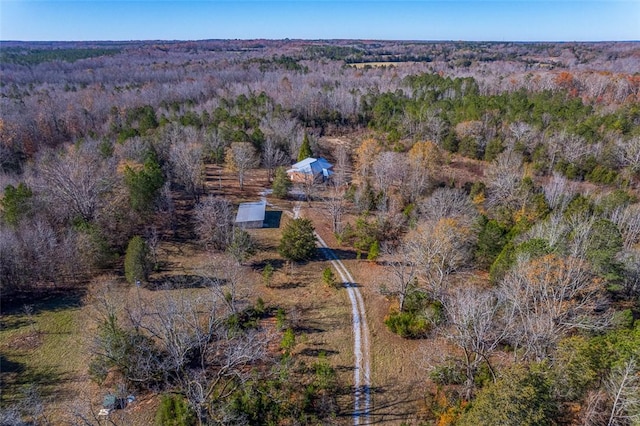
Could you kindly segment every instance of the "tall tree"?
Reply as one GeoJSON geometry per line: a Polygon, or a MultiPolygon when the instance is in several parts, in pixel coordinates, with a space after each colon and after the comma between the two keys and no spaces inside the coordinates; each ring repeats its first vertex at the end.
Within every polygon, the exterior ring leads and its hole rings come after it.
{"type": "Polygon", "coordinates": [[[496,349],[504,336],[504,328],[499,326],[499,313],[501,306],[497,297],[493,292],[483,292],[470,287],[464,287],[450,293],[445,297],[443,304],[449,326],[443,329],[443,333],[448,340],[462,350],[466,381],[465,382],[466,398],[470,400],[475,384],[475,377],[479,367],[484,362],[488,365],[492,374],[494,373],[490,363],[490,357],[496,349]]]}
{"type": "Polygon", "coordinates": [[[472,251],[475,241],[475,232],[456,219],[446,218],[433,222],[427,222],[418,226],[415,230],[410,231],[406,241],[412,253],[413,262],[418,266],[418,272],[424,286],[430,292],[432,297],[438,300],[443,297],[451,276],[468,266],[472,257],[472,251]]]}
{"type": "Polygon", "coordinates": [[[200,143],[188,142],[183,140],[172,145],[169,152],[169,160],[172,166],[172,170],[175,181],[183,187],[187,193],[197,202],[204,182],[203,175],[203,148],[200,143]]]}
{"type": "Polygon", "coordinates": [[[89,144],[78,147],[70,147],[64,154],[56,155],[45,155],[37,165],[37,172],[39,176],[37,188],[44,198],[48,200],[52,211],[59,210],[64,219],[77,217],[87,221],[93,220],[101,204],[103,197],[111,188],[113,184],[113,173],[108,169],[108,165],[100,158],[99,153],[89,144]]]}
{"type": "Polygon", "coordinates": [[[262,165],[267,169],[268,173],[268,182],[271,182],[273,175],[274,170],[278,167],[285,165],[287,161],[287,157],[284,151],[278,148],[273,138],[267,138],[262,148],[262,165]]]}
{"type": "Polygon", "coordinates": [[[335,233],[342,233],[342,225],[343,217],[347,209],[344,187],[338,185],[337,182],[329,182],[329,196],[326,202],[327,209],[332,221],[332,231],[335,233]]]}
{"type": "Polygon", "coordinates": [[[363,181],[369,178],[373,171],[373,163],[376,156],[381,150],[380,145],[376,139],[368,138],[361,142],[360,146],[356,150],[356,169],[359,176],[363,181]]]}
{"type": "Polygon", "coordinates": [[[302,143],[299,150],[298,157],[298,161],[301,161],[305,159],[313,156],[312,150],[311,149],[310,140],[307,132],[305,132],[304,135],[302,143]]]}
{"type": "Polygon", "coordinates": [[[489,385],[481,390],[470,409],[463,415],[459,423],[461,426],[482,425],[519,426],[545,426],[554,424],[557,413],[557,408],[552,398],[550,383],[544,372],[536,371],[529,371],[521,367],[516,367],[504,375],[497,383],[489,385]]]}
{"type": "Polygon", "coordinates": [[[3,222],[12,226],[16,226],[22,218],[29,216],[31,208],[31,200],[33,196],[32,190],[21,181],[16,188],[12,185],[7,185],[4,189],[4,193],[0,201],[0,217],[3,222]]]}
{"type": "Polygon", "coordinates": [[[275,197],[283,199],[287,197],[288,193],[292,186],[292,183],[288,176],[284,167],[278,167],[275,172],[275,176],[272,185],[272,190],[275,197]]]}
{"type": "Polygon", "coordinates": [[[278,248],[278,252],[287,259],[293,261],[300,261],[309,260],[316,253],[316,242],[315,231],[312,222],[308,219],[301,218],[291,220],[282,231],[282,237],[278,248]]]}
{"type": "Polygon", "coordinates": [[[230,201],[223,198],[210,196],[205,199],[196,205],[194,211],[195,231],[201,243],[207,248],[211,248],[221,250],[225,250],[231,242],[233,238],[233,228],[234,214],[232,205],[230,201]]]}
{"type": "Polygon", "coordinates": [[[531,259],[521,258],[505,277],[500,286],[500,295],[504,298],[510,317],[506,322],[511,330],[510,339],[514,347],[522,349],[522,357],[538,360],[544,359],[560,340],[571,330],[589,328],[596,328],[597,324],[594,320],[593,312],[602,288],[601,280],[594,276],[587,261],[576,257],[551,254],[531,259]]]}
{"type": "Polygon", "coordinates": [[[225,158],[226,166],[229,170],[237,174],[240,186],[240,190],[243,190],[245,175],[247,171],[255,167],[259,164],[259,159],[253,145],[248,142],[235,142],[227,149],[225,158]]]}
{"type": "Polygon", "coordinates": [[[127,166],[125,169],[125,182],[129,190],[129,196],[131,207],[138,212],[143,212],[153,210],[155,200],[157,199],[164,184],[164,177],[161,168],[154,158],[149,157],[142,166],[138,165],[127,166]]]}
{"type": "Polygon", "coordinates": [[[443,161],[443,157],[441,152],[437,145],[429,141],[417,142],[411,147],[408,153],[408,183],[407,185],[408,199],[414,201],[423,193],[427,190],[432,178],[442,165],[443,161]]]}

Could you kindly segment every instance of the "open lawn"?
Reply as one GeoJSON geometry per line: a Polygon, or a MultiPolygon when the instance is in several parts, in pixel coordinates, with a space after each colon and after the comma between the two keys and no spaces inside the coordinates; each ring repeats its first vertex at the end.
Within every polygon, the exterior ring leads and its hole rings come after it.
{"type": "Polygon", "coordinates": [[[3,306],[0,334],[0,350],[1,356],[0,377],[2,381],[2,406],[7,407],[23,400],[28,393],[33,396],[27,403],[35,416],[44,415],[52,424],[57,424],[67,419],[65,413],[76,399],[80,390],[89,384],[86,368],[88,361],[88,354],[84,331],[83,310],[80,295],[70,289],[66,294],[60,292],[31,305],[3,306]],[[44,413],[39,412],[38,403],[46,407],[44,413]]]}

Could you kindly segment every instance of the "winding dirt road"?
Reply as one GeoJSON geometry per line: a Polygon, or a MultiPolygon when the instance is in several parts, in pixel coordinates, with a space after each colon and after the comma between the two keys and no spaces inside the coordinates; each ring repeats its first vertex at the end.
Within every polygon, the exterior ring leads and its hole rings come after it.
{"type": "MultiPolygon", "coordinates": [[[[353,417],[354,425],[369,424],[369,416],[371,404],[370,390],[371,386],[371,370],[370,353],[369,330],[367,322],[364,301],[355,281],[346,267],[333,251],[319,235],[315,233],[317,239],[323,253],[338,273],[348,294],[351,305],[354,342],[354,408],[353,417]]],[[[293,215],[294,219],[299,217],[301,209],[299,203],[293,207],[293,215]]]]}
{"type": "Polygon", "coordinates": [[[352,310],[352,323],[354,339],[354,353],[355,357],[354,374],[354,411],[353,415],[354,425],[368,424],[371,401],[370,395],[371,381],[371,372],[369,334],[369,329],[367,324],[365,308],[362,296],[353,278],[345,266],[319,235],[315,234],[325,256],[331,263],[338,273],[348,293],[352,310]]]}

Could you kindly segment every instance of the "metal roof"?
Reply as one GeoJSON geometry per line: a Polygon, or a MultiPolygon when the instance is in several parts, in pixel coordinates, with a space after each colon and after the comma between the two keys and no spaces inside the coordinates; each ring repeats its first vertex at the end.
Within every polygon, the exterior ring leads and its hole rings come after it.
{"type": "Polygon", "coordinates": [[[333,165],[323,158],[316,159],[311,157],[309,157],[301,161],[292,165],[290,169],[286,171],[289,173],[295,172],[309,174],[314,174],[314,175],[322,173],[326,176],[331,173],[328,173],[333,166],[333,165]]]}
{"type": "Polygon", "coordinates": [[[238,211],[235,222],[238,223],[250,222],[259,221],[264,221],[265,215],[266,206],[266,202],[264,199],[263,201],[243,203],[239,204],[238,211]]]}

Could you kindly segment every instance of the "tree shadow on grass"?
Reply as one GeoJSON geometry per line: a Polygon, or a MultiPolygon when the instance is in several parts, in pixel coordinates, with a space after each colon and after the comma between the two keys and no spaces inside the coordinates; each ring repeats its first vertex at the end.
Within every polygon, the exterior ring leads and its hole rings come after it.
{"type": "Polygon", "coordinates": [[[318,357],[321,355],[330,356],[339,354],[339,352],[334,350],[325,349],[319,348],[305,348],[298,353],[301,355],[311,357],[318,357]]]}
{"type": "MultiPolygon", "coordinates": [[[[2,315],[7,316],[16,315],[20,316],[25,315],[25,306],[29,307],[33,316],[45,311],[58,311],[67,309],[80,307],[82,305],[84,296],[86,292],[84,289],[79,289],[75,288],[69,289],[57,288],[50,290],[40,289],[13,295],[9,298],[2,300],[2,315]]],[[[6,325],[4,320],[1,327],[6,325]]]]}
{"type": "MultiPolygon", "coordinates": [[[[412,389],[399,386],[390,387],[380,386],[373,386],[368,389],[371,396],[375,399],[376,403],[371,406],[368,414],[369,420],[367,424],[386,424],[391,423],[396,424],[410,421],[415,415],[414,410],[398,409],[399,406],[415,407],[415,405],[420,399],[420,395],[415,393],[412,389]],[[383,396],[383,398],[377,398],[374,396],[383,396]],[[385,400],[385,403],[381,403],[380,400],[385,400]]],[[[353,416],[353,411],[345,413],[341,413],[341,417],[353,416]]],[[[355,394],[355,388],[352,386],[346,388],[351,394],[355,394]]]]}
{"type": "Polygon", "coordinates": [[[311,325],[299,325],[295,327],[293,327],[294,332],[297,334],[310,334],[321,333],[327,331],[323,328],[317,327],[315,327],[311,325]]]}
{"type": "Polygon", "coordinates": [[[274,272],[283,268],[286,266],[286,261],[282,259],[265,259],[259,262],[254,262],[250,265],[254,270],[259,271],[263,271],[267,264],[270,264],[274,268],[274,272]]]}
{"type": "Polygon", "coordinates": [[[151,280],[145,284],[145,288],[152,291],[167,290],[192,289],[195,288],[207,288],[213,281],[223,286],[226,282],[226,280],[220,278],[210,279],[196,275],[182,274],[184,275],[171,275],[151,280]]]}
{"type": "Polygon", "coordinates": [[[293,279],[289,280],[287,280],[284,282],[271,283],[268,287],[272,289],[283,290],[302,288],[306,287],[308,283],[301,281],[293,279]]]}
{"type": "Polygon", "coordinates": [[[25,368],[24,364],[7,358],[4,354],[0,354],[0,373],[22,373],[25,368]]]}
{"type": "Polygon", "coordinates": [[[357,259],[357,254],[355,250],[348,249],[333,248],[329,249],[321,247],[317,249],[317,253],[312,260],[321,261],[332,260],[335,258],[328,253],[329,250],[333,252],[338,259],[343,260],[352,260],[357,259]]]}
{"type": "Polygon", "coordinates": [[[58,389],[60,384],[68,381],[66,375],[58,372],[51,368],[29,367],[23,363],[12,360],[0,354],[0,384],[2,388],[2,403],[9,403],[17,402],[22,396],[24,390],[30,386],[35,386],[42,397],[58,396],[58,389]]]}
{"type": "MultiPolygon", "coordinates": [[[[11,315],[3,314],[3,318],[0,319],[0,330],[13,330],[28,326],[32,324],[33,322],[24,317],[20,317],[16,315],[11,315]]],[[[16,314],[22,314],[19,310],[16,314]]]]}

